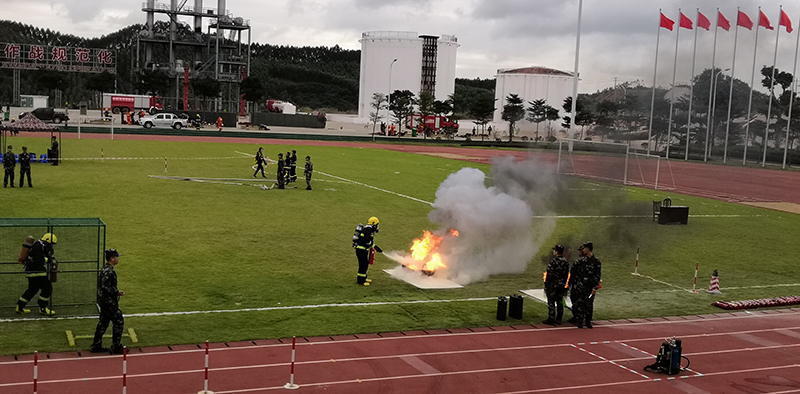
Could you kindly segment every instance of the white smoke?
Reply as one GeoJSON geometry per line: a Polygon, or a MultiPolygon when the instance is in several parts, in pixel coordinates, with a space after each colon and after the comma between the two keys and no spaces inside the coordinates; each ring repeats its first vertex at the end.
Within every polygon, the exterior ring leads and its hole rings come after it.
{"type": "Polygon", "coordinates": [[[436,271],[436,276],[445,275],[449,279],[462,285],[485,279],[490,275],[524,272],[528,263],[555,228],[555,218],[533,219],[534,213],[539,216],[545,215],[558,188],[558,181],[551,166],[536,160],[515,161],[511,156],[493,160],[492,171],[493,185],[486,187],[486,175],[476,168],[464,168],[450,175],[438,188],[433,210],[428,215],[430,221],[438,225],[440,229],[433,233],[445,237],[438,251],[449,268],[436,271]],[[459,237],[451,237],[446,234],[451,227],[459,232],[459,237]]]}

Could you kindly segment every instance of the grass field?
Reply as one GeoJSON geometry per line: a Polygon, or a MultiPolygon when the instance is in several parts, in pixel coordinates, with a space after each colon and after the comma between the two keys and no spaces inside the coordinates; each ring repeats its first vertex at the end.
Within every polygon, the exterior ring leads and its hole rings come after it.
{"type": "MultiPolygon", "coordinates": [[[[489,172],[489,166],[427,156],[376,149],[263,145],[266,154],[273,158],[289,149],[298,149],[300,175],[304,156],[311,155],[317,171],[376,187],[383,191],[315,173],[313,191],[305,191],[301,175],[298,189],[268,190],[247,186],[154,179],[147,175],[165,175],[163,157],[169,157],[169,175],[214,178],[251,178],[253,159],[239,152],[254,154],[258,145],[248,144],[88,140],[65,140],[65,154],[72,157],[99,158],[102,151],[107,160],[70,160],[59,166],[33,165],[33,189],[2,189],[2,217],[99,217],[107,224],[107,246],[120,250],[119,286],[126,294],[119,304],[125,314],[261,309],[219,313],[198,313],[126,317],[126,327],[135,328],[141,346],[306,336],[318,336],[387,331],[499,325],[495,319],[496,297],[540,286],[550,249],[539,250],[523,274],[498,275],[456,290],[419,290],[380,271],[396,265],[379,254],[370,270],[373,287],[355,285],[357,263],[350,241],[355,225],[378,215],[382,230],[375,240],[385,250],[408,250],[412,240],[433,227],[427,216],[432,206],[397,194],[433,203],[437,187],[448,175],[466,166],[489,172]],[[114,160],[110,157],[149,158],[134,160],[114,160]]],[[[657,191],[571,179],[569,197],[555,203],[561,217],[546,244],[565,243],[574,247],[590,239],[603,263],[603,287],[594,306],[596,320],[720,312],[710,304],[717,300],[747,299],[798,294],[800,267],[794,262],[800,250],[796,237],[800,219],[797,215],[657,191]],[[658,226],[648,217],[651,201],[671,197],[674,204],[691,206],[689,226],[658,226]],[[679,288],[691,288],[696,263],[700,263],[699,289],[704,291],[714,268],[720,271],[723,295],[692,294],[679,288]],[[670,286],[632,275],[637,245],[641,250],[639,272],[676,286],[670,286]]],[[[0,322],[0,354],[69,350],[65,329],[82,336],[93,333],[96,318],[0,322]]],[[[523,321],[510,320],[502,324],[538,323],[546,317],[546,305],[527,299],[523,321]]],[[[44,151],[45,139],[8,138],[15,148],[26,144],[31,151],[44,151]]],[[[12,305],[20,294],[0,287],[4,307],[12,305]]],[[[60,236],[56,253],[69,242],[60,236]]],[[[86,339],[77,348],[89,348],[86,339]]],[[[55,298],[62,290],[55,283],[55,298]]]]}

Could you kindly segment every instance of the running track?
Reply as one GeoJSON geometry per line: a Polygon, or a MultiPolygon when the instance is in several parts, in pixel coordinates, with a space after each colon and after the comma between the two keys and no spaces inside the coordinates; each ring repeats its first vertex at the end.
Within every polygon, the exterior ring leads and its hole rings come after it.
{"type": "MultiPolygon", "coordinates": [[[[530,325],[306,338],[298,338],[295,383],[300,384],[300,392],[319,393],[630,393],[800,393],[800,309],[791,309],[635,320],[599,321],[592,330],[567,325],[558,327],[530,325]],[[663,338],[675,335],[683,341],[684,355],[692,361],[689,369],[674,376],[642,371],[645,365],[653,363],[663,338]]],[[[289,380],[291,349],[291,339],[211,344],[209,389],[217,393],[262,393],[281,392],[289,380]]],[[[134,349],[127,361],[127,388],[129,393],[196,393],[204,388],[204,350],[198,345],[134,349]]],[[[82,352],[50,354],[39,361],[39,394],[113,393],[122,391],[122,356],[95,355],[82,352]]],[[[0,392],[9,394],[32,393],[32,355],[0,358],[0,392]]]]}

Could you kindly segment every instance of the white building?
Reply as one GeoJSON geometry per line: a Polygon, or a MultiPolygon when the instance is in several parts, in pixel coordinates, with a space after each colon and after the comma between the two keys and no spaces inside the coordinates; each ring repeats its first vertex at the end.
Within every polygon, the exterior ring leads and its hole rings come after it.
{"type": "MultiPolygon", "coordinates": [[[[524,100],[525,108],[529,107],[529,101],[545,99],[547,104],[560,111],[563,117],[563,105],[564,99],[572,95],[573,77],[572,73],[544,67],[532,67],[513,69],[499,69],[496,76],[495,102],[496,108],[492,121],[497,125],[505,123],[502,119],[503,106],[507,104],[506,99],[510,94],[516,94],[524,100]]],[[[532,131],[537,125],[524,120],[516,124],[521,131],[532,131]]]]}
{"type": "Polygon", "coordinates": [[[372,97],[375,92],[387,94],[396,90],[408,90],[418,95],[421,90],[427,89],[433,92],[436,100],[445,100],[454,92],[455,80],[456,53],[459,45],[455,36],[444,35],[440,36],[420,35],[416,32],[384,31],[363,32],[361,42],[361,52],[358,121],[367,123],[371,110],[372,97]]]}

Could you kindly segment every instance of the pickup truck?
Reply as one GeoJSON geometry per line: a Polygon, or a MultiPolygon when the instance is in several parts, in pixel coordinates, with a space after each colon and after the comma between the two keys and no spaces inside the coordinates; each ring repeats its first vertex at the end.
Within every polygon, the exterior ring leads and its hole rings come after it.
{"type": "Polygon", "coordinates": [[[174,129],[179,130],[184,127],[188,127],[188,119],[180,117],[171,113],[158,113],[158,114],[142,117],[139,122],[144,128],[163,127],[170,127],[174,129]]]}
{"type": "MultiPolygon", "coordinates": [[[[49,107],[44,107],[42,108],[37,108],[29,112],[34,115],[34,116],[43,121],[48,122],[60,123],[65,122],[70,120],[69,116],[65,112],[49,107]]],[[[23,112],[18,116],[21,120],[28,112],[23,112]]]]}

